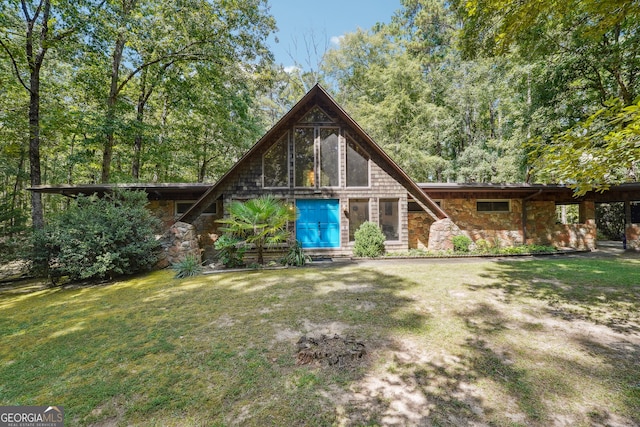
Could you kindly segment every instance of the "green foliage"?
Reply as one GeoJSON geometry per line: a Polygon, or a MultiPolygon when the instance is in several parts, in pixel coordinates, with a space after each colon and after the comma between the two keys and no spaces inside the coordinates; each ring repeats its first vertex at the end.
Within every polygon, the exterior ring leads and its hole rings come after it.
{"type": "Polygon", "coordinates": [[[640,5],[636,2],[584,0],[521,2],[510,0],[469,1],[455,0],[454,5],[464,23],[461,34],[461,46],[468,58],[516,52],[521,59],[534,66],[537,71],[529,75],[528,110],[531,114],[527,134],[529,158],[535,180],[546,182],[562,182],[572,185],[579,196],[593,189],[602,190],[613,184],[638,179],[637,169],[640,162],[640,69],[637,62],[640,55],[640,34],[637,23],[640,18],[640,5]]]}
{"type": "Polygon", "coordinates": [[[606,190],[609,185],[627,181],[636,177],[634,170],[640,162],[640,100],[633,104],[625,107],[620,99],[612,99],[602,108],[571,128],[554,136],[550,143],[542,144],[538,141],[532,142],[535,159],[534,165],[542,176],[554,181],[571,183],[577,195],[582,195],[591,190],[606,190]]]}
{"type": "Polygon", "coordinates": [[[471,245],[472,241],[468,236],[462,235],[457,235],[452,238],[452,242],[454,247],[454,252],[459,252],[468,253],[471,245]]]}
{"type": "Polygon", "coordinates": [[[555,247],[551,246],[539,245],[521,245],[517,246],[504,247],[498,250],[495,254],[515,255],[532,254],[536,254],[553,253],[557,251],[555,247]]]}
{"type": "Polygon", "coordinates": [[[282,260],[282,264],[299,267],[304,265],[310,261],[310,257],[304,253],[301,243],[297,239],[289,245],[288,252],[282,260]]]}
{"type": "Polygon", "coordinates": [[[328,76],[337,81],[337,98],[357,121],[394,159],[415,181],[504,182],[524,181],[526,154],[521,143],[526,138],[528,115],[526,103],[526,69],[517,64],[501,58],[464,61],[456,49],[455,17],[444,2],[418,0],[404,3],[405,10],[394,19],[393,25],[347,34],[337,49],[328,52],[324,68],[328,76]]]}
{"type": "Polygon", "coordinates": [[[203,270],[202,263],[193,255],[189,254],[182,260],[176,263],[174,263],[171,267],[176,273],[175,277],[179,279],[197,276],[201,274],[203,270]]]}
{"type": "Polygon", "coordinates": [[[145,208],[147,201],[145,192],[116,191],[101,198],[94,196],[80,196],[64,211],[52,217],[44,229],[35,233],[33,262],[35,266],[42,266],[45,270],[38,273],[48,273],[52,278],[66,276],[72,280],[107,278],[139,272],[152,268],[157,260],[159,245],[154,235],[154,230],[158,225],[158,220],[145,208]]]}
{"type": "Polygon", "coordinates": [[[247,249],[246,245],[243,239],[229,234],[223,234],[214,242],[214,247],[218,252],[219,259],[225,267],[230,268],[240,267],[244,265],[244,255],[247,249]]]}
{"type": "Polygon", "coordinates": [[[478,239],[475,243],[475,249],[478,253],[482,254],[489,253],[491,250],[492,246],[489,241],[488,241],[484,239],[478,239]]]}
{"type": "Polygon", "coordinates": [[[258,263],[264,264],[263,253],[265,246],[286,242],[289,238],[291,233],[287,230],[288,223],[296,219],[296,212],[294,208],[282,201],[276,199],[269,195],[265,195],[245,202],[233,201],[228,208],[229,217],[216,221],[225,225],[221,230],[243,240],[247,243],[255,245],[258,253],[258,263]]]}
{"type": "Polygon", "coordinates": [[[386,238],[378,225],[369,221],[365,221],[356,231],[354,235],[355,241],[353,252],[354,256],[359,257],[368,257],[373,258],[381,256],[385,250],[384,243],[386,238]]]}
{"type": "Polygon", "coordinates": [[[620,202],[618,203],[608,203],[596,204],[596,221],[597,229],[600,235],[599,238],[605,240],[620,240],[625,231],[625,217],[624,204],[620,202]]]}

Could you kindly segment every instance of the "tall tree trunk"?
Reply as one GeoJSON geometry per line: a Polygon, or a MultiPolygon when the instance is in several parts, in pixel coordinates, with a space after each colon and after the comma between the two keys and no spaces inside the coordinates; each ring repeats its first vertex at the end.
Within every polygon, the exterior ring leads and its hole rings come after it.
{"type": "Polygon", "coordinates": [[[143,141],[144,111],[147,102],[153,90],[153,85],[147,89],[147,69],[146,67],[142,70],[139,96],[138,100],[136,117],[137,129],[134,141],[132,167],[131,171],[132,173],[132,178],[137,181],[139,178],[141,167],[141,157],[143,141]]]}
{"type": "Polygon", "coordinates": [[[141,155],[143,139],[143,131],[144,109],[146,102],[145,98],[146,92],[146,77],[147,71],[145,67],[142,72],[141,79],[141,87],[137,104],[136,121],[137,127],[136,134],[134,139],[133,154],[131,173],[133,180],[138,181],[141,167],[141,155]]]}
{"type": "MultiPolygon", "coordinates": [[[[39,74],[40,68],[38,63],[37,69],[32,71],[30,78],[29,126],[29,150],[30,172],[30,183],[32,187],[41,185],[40,143],[40,95],[40,81],[39,74]]],[[[43,207],[41,193],[33,191],[31,192],[32,212],[32,224],[35,229],[40,229],[44,227],[43,207]]]]}
{"type": "Polygon", "coordinates": [[[112,58],[111,77],[111,81],[109,95],[107,101],[106,124],[105,141],[103,149],[102,171],[101,182],[106,183],[110,182],[111,161],[112,163],[113,153],[115,128],[115,110],[119,92],[118,84],[120,67],[124,48],[126,42],[124,34],[120,33],[116,42],[112,58]]]}
{"type": "MultiPolygon", "coordinates": [[[[50,12],[50,0],[43,0],[31,17],[25,2],[21,2],[26,24],[26,42],[25,49],[30,75],[28,90],[30,96],[29,103],[29,150],[30,172],[30,183],[32,187],[41,185],[40,140],[40,73],[47,49],[49,35],[48,20],[50,12]],[[42,11],[39,46],[34,53],[34,25],[40,17],[42,11]]],[[[44,227],[43,207],[41,194],[37,192],[31,192],[32,218],[32,225],[34,229],[40,229],[44,227]]]]}

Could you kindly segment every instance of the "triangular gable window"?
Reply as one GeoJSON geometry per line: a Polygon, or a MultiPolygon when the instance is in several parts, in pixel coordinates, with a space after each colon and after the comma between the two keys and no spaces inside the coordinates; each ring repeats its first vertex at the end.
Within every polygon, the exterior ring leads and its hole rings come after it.
{"type": "Polygon", "coordinates": [[[307,113],[300,121],[302,123],[333,123],[334,121],[321,109],[319,107],[315,106],[312,110],[307,113]]]}

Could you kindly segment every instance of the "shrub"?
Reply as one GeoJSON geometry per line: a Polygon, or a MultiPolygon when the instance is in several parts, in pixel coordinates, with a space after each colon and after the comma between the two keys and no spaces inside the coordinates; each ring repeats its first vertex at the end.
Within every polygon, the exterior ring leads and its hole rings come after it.
{"type": "Polygon", "coordinates": [[[477,252],[482,254],[489,253],[491,250],[491,245],[487,240],[483,239],[478,239],[475,243],[476,250],[477,252]]]}
{"type": "Polygon", "coordinates": [[[304,266],[310,259],[304,252],[301,243],[296,240],[291,244],[290,244],[288,252],[282,260],[282,264],[286,265],[297,266],[304,266]]]}
{"type": "Polygon", "coordinates": [[[472,240],[468,237],[464,235],[457,235],[452,238],[453,248],[454,246],[454,252],[461,252],[465,253],[469,252],[469,248],[472,242],[472,240]]]}
{"type": "Polygon", "coordinates": [[[263,252],[265,246],[286,242],[291,233],[287,229],[288,222],[296,220],[296,211],[288,204],[271,196],[265,195],[245,202],[235,201],[231,202],[228,208],[229,216],[216,222],[224,224],[221,230],[234,236],[242,237],[246,243],[255,245],[258,255],[258,264],[264,264],[263,252]]]}
{"type": "Polygon", "coordinates": [[[218,238],[214,244],[214,247],[218,252],[219,259],[225,267],[230,268],[240,267],[244,265],[244,255],[246,251],[246,244],[241,238],[228,234],[224,234],[218,238]]]}
{"type": "Polygon", "coordinates": [[[384,252],[384,247],[385,237],[382,231],[378,225],[369,221],[365,221],[356,231],[354,235],[355,241],[353,252],[356,257],[369,257],[373,258],[382,255],[384,252]]]}
{"type": "Polygon", "coordinates": [[[159,221],[146,209],[147,197],[145,192],[116,191],[101,198],[94,196],[79,196],[67,209],[50,219],[48,225],[34,234],[34,250],[32,258],[34,266],[40,266],[41,270],[35,272],[49,274],[51,278],[67,276],[71,280],[103,278],[110,278],[120,275],[131,274],[149,269],[157,263],[159,244],[153,235],[159,221]]]}
{"type": "Polygon", "coordinates": [[[175,278],[181,279],[182,278],[193,277],[198,275],[202,273],[203,269],[202,265],[196,257],[192,255],[187,255],[184,260],[178,262],[173,264],[171,268],[176,272],[175,278]]]}

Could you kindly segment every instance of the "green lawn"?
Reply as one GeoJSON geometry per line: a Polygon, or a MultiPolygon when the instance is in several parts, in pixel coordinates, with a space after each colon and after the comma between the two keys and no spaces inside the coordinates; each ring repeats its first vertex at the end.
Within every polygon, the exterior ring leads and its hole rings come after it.
{"type": "Polygon", "coordinates": [[[551,257],[543,259],[500,262],[410,260],[221,274],[178,280],[167,270],[111,284],[82,288],[12,288],[0,292],[0,405],[64,405],[67,425],[176,425],[310,426],[321,425],[494,425],[498,426],[601,425],[635,425],[640,423],[640,260],[631,257],[614,259],[551,257]],[[304,334],[317,337],[321,334],[351,336],[367,344],[367,357],[350,366],[296,365],[296,341],[304,334]]]}

